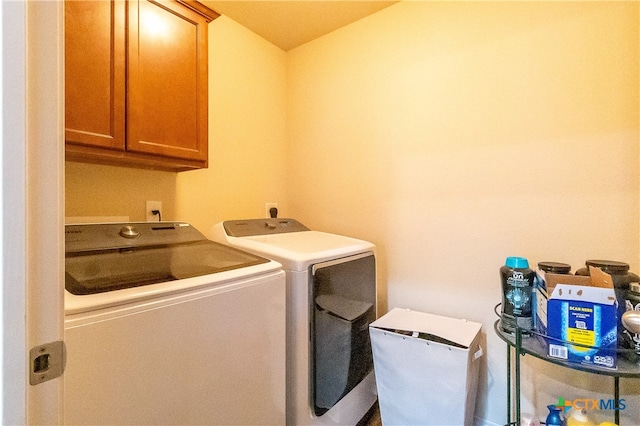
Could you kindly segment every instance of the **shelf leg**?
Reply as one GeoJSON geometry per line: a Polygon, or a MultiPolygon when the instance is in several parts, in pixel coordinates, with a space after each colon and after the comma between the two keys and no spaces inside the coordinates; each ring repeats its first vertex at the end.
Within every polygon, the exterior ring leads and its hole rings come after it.
{"type": "Polygon", "coordinates": [[[619,401],[620,397],[619,392],[619,377],[615,375],[614,380],[614,403],[615,411],[614,409],[615,424],[619,425],[620,424],[619,413],[619,401]]]}
{"type": "Polygon", "coordinates": [[[507,401],[507,424],[510,425],[511,423],[511,348],[509,344],[507,344],[507,401]]]}
{"type": "Polygon", "coordinates": [[[520,328],[516,326],[516,335],[515,358],[515,373],[516,377],[515,379],[516,383],[515,388],[516,410],[516,425],[521,425],[521,416],[520,393],[520,349],[522,346],[522,332],[520,328]]]}

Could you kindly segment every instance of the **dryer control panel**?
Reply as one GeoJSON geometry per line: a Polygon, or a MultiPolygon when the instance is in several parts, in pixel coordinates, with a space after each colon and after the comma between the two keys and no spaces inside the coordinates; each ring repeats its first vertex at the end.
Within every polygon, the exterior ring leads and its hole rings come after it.
{"type": "Polygon", "coordinates": [[[228,236],[237,237],[241,237],[277,234],[293,232],[309,231],[310,229],[294,219],[286,218],[275,218],[271,219],[259,219],[237,220],[223,222],[225,232],[228,236]]]}

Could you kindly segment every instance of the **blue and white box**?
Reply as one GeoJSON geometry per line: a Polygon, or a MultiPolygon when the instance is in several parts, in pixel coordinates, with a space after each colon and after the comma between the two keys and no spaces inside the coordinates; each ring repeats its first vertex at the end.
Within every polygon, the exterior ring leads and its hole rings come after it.
{"type": "Polygon", "coordinates": [[[590,276],[546,274],[545,279],[549,296],[546,308],[548,339],[543,339],[546,343],[548,356],[586,365],[606,367],[615,369],[617,364],[616,354],[617,344],[617,304],[611,276],[596,268],[590,267],[590,276]]]}

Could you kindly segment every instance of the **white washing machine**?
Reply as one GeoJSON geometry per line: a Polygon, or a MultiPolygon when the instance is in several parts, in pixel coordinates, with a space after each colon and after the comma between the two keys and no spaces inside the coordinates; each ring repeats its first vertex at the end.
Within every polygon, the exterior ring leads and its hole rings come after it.
{"type": "Polygon", "coordinates": [[[207,239],[189,224],[176,222],[149,222],[73,225],[66,225],[65,336],[67,351],[64,404],[65,424],[156,425],[277,425],[286,422],[286,299],[285,274],[278,263],[207,239]]]}
{"type": "Polygon", "coordinates": [[[289,425],[355,425],[366,419],[377,399],[368,326],[376,317],[376,280],[375,247],[372,243],[339,235],[310,230],[296,220],[275,218],[227,221],[214,225],[212,232],[212,239],[279,262],[285,271],[287,287],[287,378],[286,420],[289,425]]]}

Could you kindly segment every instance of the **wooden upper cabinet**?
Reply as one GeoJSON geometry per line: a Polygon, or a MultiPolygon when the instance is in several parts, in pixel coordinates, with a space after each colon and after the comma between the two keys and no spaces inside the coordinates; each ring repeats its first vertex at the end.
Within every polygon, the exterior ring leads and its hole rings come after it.
{"type": "Polygon", "coordinates": [[[65,139],[69,143],[120,150],[125,150],[125,2],[112,2],[68,1],[65,6],[65,139]]]}
{"type": "Polygon", "coordinates": [[[176,3],[149,1],[129,2],[129,28],[128,63],[128,116],[129,120],[127,148],[133,151],[207,161],[207,23],[204,18],[176,3]]]}
{"type": "Polygon", "coordinates": [[[132,0],[127,2],[83,1],[69,1],[65,2],[66,78],[66,157],[71,160],[179,171],[207,167],[208,154],[207,23],[219,15],[197,2],[191,1],[132,0]]]}

